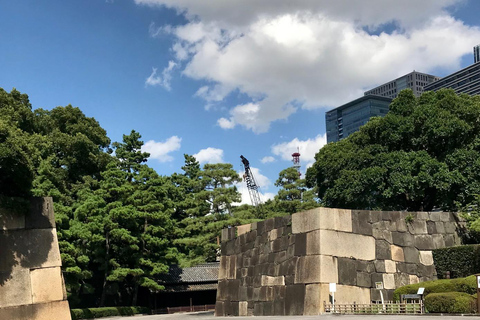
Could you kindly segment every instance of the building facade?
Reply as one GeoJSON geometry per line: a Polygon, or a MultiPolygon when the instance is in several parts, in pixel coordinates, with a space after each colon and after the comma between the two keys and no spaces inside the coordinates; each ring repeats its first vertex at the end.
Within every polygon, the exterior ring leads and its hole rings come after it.
{"type": "Polygon", "coordinates": [[[473,48],[474,54],[474,63],[476,63],[480,61],[480,45],[478,45],[473,48]]]}
{"type": "Polygon", "coordinates": [[[364,95],[375,95],[380,96],[387,97],[392,99],[396,97],[401,90],[407,89],[411,89],[416,97],[420,96],[423,91],[425,86],[431,83],[440,79],[440,78],[436,76],[418,72],[414,71],[410,73],[365,92],[364,95]]]}
{"type": "Polygon", "coordinates": [[[480,94],[480,62],[477,62],[469,66],[430,84],[425,87],[425,91],[436,91],[443,88],[450,88],[454,89],[456,93],[464,93],[472,95],[480,94]]]}
{"type": "Polygon", "coordinates": [[[339,141],[354,132],[359,130],[361,126],[368,122],[371,117],[378,116],[384,116],[389,110],[389,105],[393,99],[387,97],[371,95],[367,95],[362,97],[334,109],[330,111],[326,112],[326,123],[327,143],[339,141]]]}

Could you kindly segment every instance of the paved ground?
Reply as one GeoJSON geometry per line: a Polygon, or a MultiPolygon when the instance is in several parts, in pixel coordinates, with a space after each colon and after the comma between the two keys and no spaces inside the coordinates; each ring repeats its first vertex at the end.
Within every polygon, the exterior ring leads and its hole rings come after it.
{"type": "MultiPolygon", "coordinates": [[[[221,319],[236,320],[276,319],[283,320],[310,320],[314,319],[323,320],[352,320],[354,319],[365,320],[374,318],[374,320],[417,320],[422,319],[422,320],[435,318],[441,315],[425,315],[421,316],[407,315],[330,315],[330,314],[315,316],[283,316],[249,317],[215,317],[212,312],[201,312],[199,313],[189,313],[165,315],[152,315],[142,316],[124,317],[100,318],[104,320],[117,320],[121,319],[128,320],[217,320],[221,319]]],[[[441,320],[445,320],[454,319],[459,320],[459,315],[447,315],[441,316],[441,320]]],[[[480,316],[472,316],[468,319],[480,319],[480,316]]]]}

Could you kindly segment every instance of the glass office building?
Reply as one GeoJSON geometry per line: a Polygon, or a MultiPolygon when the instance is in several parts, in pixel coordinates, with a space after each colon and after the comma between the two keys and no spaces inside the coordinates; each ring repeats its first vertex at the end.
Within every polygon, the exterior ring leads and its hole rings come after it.
{"type": "Polygon", "coordinates": [[[345,104],[327,112],[326,113],[326,123],[327,143],[338,141],[359,130],[360,127],[367,123],[370,118],[376,116],[384,116],[389,110],[389,106],[392,100],[391,98],[372,95],[367,95],[345,104]]]}

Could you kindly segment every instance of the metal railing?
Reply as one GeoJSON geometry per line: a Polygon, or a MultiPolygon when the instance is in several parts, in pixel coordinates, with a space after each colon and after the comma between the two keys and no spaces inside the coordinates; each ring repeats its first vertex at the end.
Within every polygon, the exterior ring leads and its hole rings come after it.
{"type": "Polygon", "coordinates": [[[371,303],[373,304],[359,304],[355,303],[351,304],[334,304],[324,302],[324,312],[327,313],[354,314],[380,314],[378,313],[387,314],[424,314],[424,308],[423,301],[406,303],[407,302],[392,302],[390,301],[383,304],[371,303]]]}
{"type": "Polygon", "coordinates": [[[190,306],[172,307],[168,307],[166,308],[153,310],[152,314],[168,314],[179,313],[192,312],[213,311],[215,310],[215,306],[216,305],[213,304],[209,305],[194,305],[190,306]]]}

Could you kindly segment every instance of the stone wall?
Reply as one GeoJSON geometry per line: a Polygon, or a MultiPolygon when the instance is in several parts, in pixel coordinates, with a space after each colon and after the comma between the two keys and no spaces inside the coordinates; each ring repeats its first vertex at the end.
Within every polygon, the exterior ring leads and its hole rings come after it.
{"type": "Polygon", "coordinates": [[[0,319],[19,320],[71,320],[61,268],[61,262],[55,224],[52,198],[33,198],[30,204],[30,209],[23,213],[15,213],[11,210],[0,208],[0,319]]]}
{"type": "Polygon", "coordinates": [[[329,283],[337,283],[336,303],[369,303],[373,300],[380,300],[380,293],[375,287],[375,282],[383,282],[385,289],[383,293],[386,300],[392,299],[394,289],[400,286],[437,278],[433,264],[432,249],[461,244],[456,230],[459,226],[456,215],[444,212],[387,212],[317,208],[308,211],[223,230],[222,235],[218,291],[217,290],[216,316],[277,315],[315,315],[323,312],[323,301],[329,302],[329,283]]]}

